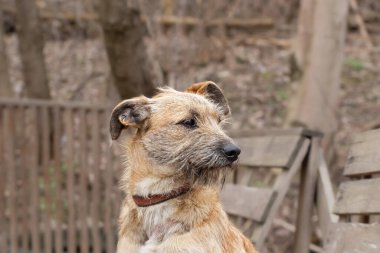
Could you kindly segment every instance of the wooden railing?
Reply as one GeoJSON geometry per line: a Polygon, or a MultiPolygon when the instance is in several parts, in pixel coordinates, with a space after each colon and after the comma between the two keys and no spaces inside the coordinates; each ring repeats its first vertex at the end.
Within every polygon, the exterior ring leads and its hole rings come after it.
{"type": "MultiPolygon", "coordinates": [[[[220,18],[209,20],[203,20],[197,17],[187,16],[176,16],[169,12],[165,12],[163,15],[153,18],[151,21],[159,23],[160,25],[169,26],[180,25],[192,27],[203,25],[209,28],[223,27],[226,28],[272,28],[274,25],[274,19],[262,17],[256,18],[220,18]]],[[[95,12],[86,12],[76,13],[65,11],[61,11],[45,8],[39,10],[39,17],[44,20],[60,20],[73,22],[78,21],[94,22],[99,20],[98,14],[95,12]]],[[[10,14],[16,14],[16,8],[9,4],[3,4],[0,9],[10,14]]],[[[146,22],[152,18],[142,15],[142,20],[146,22]]]]}
{"type": "Polygon", "coordinates": [[[110,253],[115,251],[117,229],[116,225],[122,195],[118,187],[118,181],[120,173],[120,159],[116,158],[111,149],[108,127],[109,107],[81,104],[49,102],[45,101],[0,99],[0,252],[31,252],[36,253],[47,252],[93,252],[97,253],[104,252],[110,253]]]}

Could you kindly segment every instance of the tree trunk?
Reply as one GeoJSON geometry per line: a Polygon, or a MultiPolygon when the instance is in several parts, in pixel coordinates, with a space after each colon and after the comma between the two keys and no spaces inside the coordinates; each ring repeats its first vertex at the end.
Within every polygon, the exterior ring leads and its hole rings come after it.
{"type": "Polygon", "coordinates": [[[4,40],[3,25],[3,21],[2,12],[0,8],[0,78],[0,97],[10,97],[13,95],[12,88],[10,81],[8,69],[8,63],[5,46],[4,40]]]}
{"type": "Polygon", "coordinates": [[[115,86],[122,98],[129,98],[143,94],[150,97],[154,92],[156,84],[161,84],[162,80],[162,73],[158,63],[151,58],[148,52],[148,49],[143,39],[147,34],[147,28],[141,17],[139,9],[135,6],[130,6],[130,1],[122,0],[99,0],[99,12],[100,22],[103,30],[106,49],[111,68],[113,79],[115,86]]]}
{"type": "Polygon", "coordinates": [[[297,28],[297,32],[295,50],[295,57],[298,69],[302,71],[307,61],[310,51],[311,42],[313,34],[313,29],[315,9],[315,0],[302,0],[300,4],[299,17],[297,28]]]}
{"type": "MultiPolygon", "coordinates": [[[[302,74],[300,80],[298,94],[293,112],[290,116],[290,121],[294,124],[300,124],[312,129],[321,131],[326,134],[331,134],[336,130],[337,126],[336,113],[338,108],[341,70],[342,66],[344,45],[345,45],[346,24],[348,8],[348,0],[320,0],[315,1],[314,14],[310,13],[307,8],[306,13],[301,14],[299,22],[305,22],[305,18],[312,17],[312,23],[309,19],[308,24],[312,27],[311,31],[313,35],[311,39],[307,36],[312,34],[306,31],[299,31],[298,36],[298,41],[302,41],[301,50],[299,61],[302,65],[302,74]]],[[[310,0],[303,0],[308,3],[307,5],[312,6],[314,1],[310,0]]],[[[306,10],[301,8],[301,12],[306,10]]]]}
{"type": "Polygon", "coordinates": [[[33,98],[50,99],[50,89],[49,89],[43,50],[44,44],[40,21],[38,15],[38,10],[34,0],[16,0],[17,18],[18,23],[19,49],[22,62],[25,87],[27,96],[33,98]]]}

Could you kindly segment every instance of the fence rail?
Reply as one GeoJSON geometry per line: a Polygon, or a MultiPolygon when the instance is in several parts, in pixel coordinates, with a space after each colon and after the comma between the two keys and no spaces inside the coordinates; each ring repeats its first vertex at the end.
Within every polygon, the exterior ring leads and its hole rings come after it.
{"type": "MultiPolygon", "coordinates": [[[[211,28],[214,27],[239,28],[266,28],[268,29],[273,27],[275,22],[273,19],[261,17],[262,18],[220,18],[209,20],[203,20],[197,17],[187,16],[177,16],[170,13],[165,14],[155,18],[148,17],[146,16],[142,16],[142,20],[146,22],[151,19],[159,24],[168,26],[181,25],[193,27],[198,26],[204,25],[211,28]]],[[[87,12],[77,13],[65,11],[60,11],[49,9],[40,9],[39,14],[39,18],[46,20],[54,20],[54,19],[74,22],[77,21],[85,21],[92,22],[99,21],[98,13],[94,12],[87,12]]],[[[8,13],[12,14],[16,14],[16,8],[9,4],[4,4],[0,9],[8,13]]]]}
{"type": "Polygon", "coordinates": [[[116,237],[116,223],[122,196],[118,188],[118,180],[120,169],[120,161],[111,150],[108,132],[108,119],[110,110],[108,106],[28,100],[0,99],[0,240],[0,252],[18,253],[23,252],[67,252],[71,253],[82,252],[114,252],[116,237]]]}

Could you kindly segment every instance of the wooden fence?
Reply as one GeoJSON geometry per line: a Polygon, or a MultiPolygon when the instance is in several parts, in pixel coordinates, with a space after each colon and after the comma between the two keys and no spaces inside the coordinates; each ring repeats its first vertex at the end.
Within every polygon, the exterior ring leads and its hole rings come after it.
{"type": "Polygon", "coordinates": [[[116,223],[122,196],[118,188],[118,181],[121,161],[111,151],[111,144],[108,131],[108,119],[111,108],[104,106],[50,102],[34,100],[20,100],[0,99],[0,253],[31,252],[35,253],[66,252],[72,253],[81,252],[114,252],[117,232],[116,223]]]}

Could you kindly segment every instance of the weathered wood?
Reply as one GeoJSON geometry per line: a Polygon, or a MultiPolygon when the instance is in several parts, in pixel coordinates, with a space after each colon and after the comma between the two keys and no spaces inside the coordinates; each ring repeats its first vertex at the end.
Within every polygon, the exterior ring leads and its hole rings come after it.
{"type": "Polygon", "coordinates": [[[322,150],[320,148],[319,157],[319,162],[320,162],[318,170],[319,175],[318,180],[317,191],[318,189],[317,196],[317,203],[319,222],[320,227],[323,235],[326,235],[331,227],[332,224],[338,222],[338,215],[333,214],[333,210],[335,201],[334,193],[329,173],[325,159],[324,159],[322,150]]]}
{"type": "MultiPolygon", "coordinates": [[[[30,206],[30,188],[29,179],[30,175],[29,168],[29,157],[31,153],[30,151],[29,134],[26,130],[29,130],[30,128],[25,129],[25,126],[29,126],[27,110],[27,108],[23,107],[18,107],[17,111],[18,111],[16,120],[17,138],[20,142],[18,143],[18,147],[20,151],[19,158],[19,164],[16,172],[18,173],[18,179],[22,186],[22,189],[19,189],[20,200],[19,201],[19,208],[23,210],[27,210],[30,206]]],[[[21,219],[21,223],[20,226],[22,234],[21,243],[22,246],[21,251],[26,252],[30,249],[29,236],[31,232],[30,227],[30,213],[28,212],[22,211],[20,215],[21,219]]]]}
{"type": "Polygon", "coordinates": [[[356,252],[369,253],[376,253],[380,252],[380,224],[374,224],[370,225],[366,224],[350,223],[337,223],[333,228],[330,233],[326,236],[328,241],[325,251],[327,253],[352,253],[356,252]]]}
{"type": "MultiPolygon", "coordinates": [[[[114,229],[112,225],[113,221],[112,220],[112,207],[113,209],[111,197],[112,197],[113,178],[114,172],[112,169],[112,165],[111,160],[112,158],[111,149],[107,147],[106,152],[106,157],[105,155],[106,160],[104,172],[105,174],[104,178],[105,180],[105,206],[108,208],[105,208],[104,213],[104,218],[106,241],[106,247],[108,252],[115,252],[115,244],[114,229]]],[[[108,114],[103,114],[102,118],[105,123],[108,118],[108,114]]]]}
{"type": "Polygon", "coordinates": [[[50,158],[50,135],[49,137],[50,130],[50,126],[49,113],[48,108],[44,107],[46,108],[41,108],[41,123],[42,129],[41,127],[42,155],[42,163],[43,179],[44,207],[45,209],[43,213],[44,217],[44,249],[45,253],[50,253],[52,250],[52,233],[50,221],[50,216],[51,212],[50,208],[51,204],[51,190],[50,183],[51,185],[50,174],[50,168],[49,164],[50,158]]]}
{"type": "MultiPolygon", "coordinates": [[[[6,202],[5,192],[6,186],[6,178],[5,155],[4,148],[5,142],[3,142],[5,141],[0,142],[0,227],[4,229],[0,229],[0,252],[8,252],[7,247],[8,249],[7,242],[7,231],[8,231],[6,223],[6,202]]],[[[0,127],[0,140],[4,140],[4,133],[2,127],[0,127]]],[[[0,107],[0,119],[4,118],[3,117],[3,107],[0,107]]]]}
{"type": "Polygon", "coordinates": [[[55,204],[56,208],[55,213],[55,234],[54,232],[55,238],[55,252],[59,253],[63,252],[62,225],[63,218],[62,203],[63,200],[62,195],[62,162],[61,164],[62,158],[61,153],[62,147],[61,149],[62,119],[62,112],[60,107],[54,105],[53,110],[53,121],[54,119],[53,128],[53,141],[54,163],[54,179],[56,183],[55,194],[55,204]]]}
{"type": "Polygon", "coordinates": [[[68,253],[76,253],[76,233],[75,218],[74,193],[75,195],[74,184],[74,140],[73,117],[73,109],[65,109],[65,126],[67,141],[67,174],[66,178],[67,182],[67,192],[68,214],[68,253]]]}
{"type": "Polygon", "coordinates": [[[4,145],[5,162],[7,170],[7,179],[8,183],[7,186],[8,196],[7,196],[9,208],[10,222],[10,253],[17,253],[18,251],[17,238],[18,240],[17,227],[17,216],[16,197],[16,193],[15,156],[14,151],[15,147],[14,126],[14,117],[15,107],[7,107],[3,109],[3,118],[4,122],[3,127],[3,132],[5,147],[4,145]]]}
{"type": "Polygon", "coordinates": [[[358,143],[370,141],[374,141],[377,140],[379,141],[380,137],[380,129],[373,129],[375,130],[371,130],[354,134],[352,140],[352,142],[353,144],[358,143]]]}
{"type": "MultiPolygon", "coordinates": [[[[360,222],[367,223],[373,220],[368,215],[376,215],[380,214],[380,178],[376,176],[372,179],[370,174],[375,174],[380,172],[379,162],[380,160],[378,149],[380,142],[380,130],[369,131],[355,135],[353,139],[353,143],[350,149],[348,159],[344,173],[347,176],[356,178],[356,180],[352,178],[348,181],[341,183],[338,192],[334,212],[340,216],[340,221],[360,222]]],[[[371,225],[359,223],[340,223],[331,227],[330,232],[324,239],[327,245],[327,253],[338,253],[361,252],[371,253],[380,251],[380,228],[379,224],[375,224],[371,225]]]]}
{"type": "Polygon", "coordinates": [[[114,252],[117,218],[121,201],[117,182],[119,177],[118,164],[112,153],[106,154],[105,150],[110,148],[108,144],[108,123],[109,108],[104,105],[81,105],[77,109],[70,104],[38,102],[28,105],[27,100],[13,101],[10,105],[0,104],[0,140],[0,209],[0,252],[20,252],[29,251],[34,253],[49,252],[75,252],[80,249],[82,253],[91,250],[95,252],[114,252]],[[10,171],[9,162],[14,165],[14,169],[10,171]]]}
{"type": "Polygon", "coordinates": [[[239,163],[245,165],[251,166],[274,167],[288,167],[293,161],[294,157],[298,150],[300,146],[302,140],[302,136],[259,136],[257,137],[236,138],[235,140],[240,147],[242,152],[239,158],[239,163]]]}
{"type": "Polygon", "coordinates": [[[17,13],[19,44],[20,55],[22,62],[25,87],[27,95],[32,98],[49,99],[50,97],[50,89],[48,85],[47,71],[46,70],[43,51],[44,44],[43,40],[43,36],[41,28],[42,26],[39,21],[38,10],[35,1],[25,0],[17,0],[15,1],[17,13]]]}
{"type": "MultiPolygon", "coordinates": [[[[0,77],[1,75],[0,82],[0,97],[11,97],[13,94],[12,87],[10,81],[8,69],[8,62],[6,52],[4,37],[3,29],[3,25],[0,25],[0,77]]],[[[1,9],[0,12],[0,24],[3,24],[3,15],[1,9]]]]}
{"type": "Polygon", "coordinates": [[[340,185],[337,197],[337,200],[334,211],[335,213],[340,215],[349,214],[380,214],[380,178],[373,178],[375,179],[370,179],[344,182],[340,185]]]}
{"type": "MultiPolygon", "coordinates": [[[[30,186],[39,186],[38,176],[39,174],[38,169],[38,165],[39,149],[35,147],[39,147],[39,141],[38,134],[39,136],[38,121],[39,123],[38,114],[38,110],[35,106],[30,109],[31,123],[30,121],[31,128],[30,143],[31,147],[35,148],[31,150],[30,159],[30,186]]],[[[32,187],[31,192],[31,204],[30,209],[31,215],[31,227],[32,249],[32,253],[41,253],[40,243],[40,239],[39,216],[40,212],[39,207],[39,191],[38,187],[32,187]]]]}
{"type": "Polygon", "coordinates": [[[88,207],[87,203],[88,197],[88,193],[87,189],[88,183],[88,152],[87,142],[86,138],[88,138],[88,126],[86,118],[86,113],[85,109],[80,109],[78,114],[80,119],[79,128],[80,153],[80,164],[81,168],[80,173],[80,197],[82,201],[80,203],[79,215],[80,219],[80,244],[81,252],[88,252],[89,248],[89,240],[87,219],[88,213],[87,214],[88,207]]]}
{"type": "Polygon", "coordinates": [[[268,211],[275,196],[273,189],[263,189],[251,187],[240,185],[229,184],[225,184],[221,192],[221,199],[224,209],[227,213],[255,220],[259,222],[263,222],[268,211]]]}
{"type": "Polygon", "coordinates": [[[100,158],[101,154],[100,149],[100,139],[99,135],[100,131],[99,124],[99,113],[96,109],[91,112],[91,144],[92,148],[93,162],[91,166],[91,171],[93,178],[92,182],[91,209],[91,221],[92,238],[94,253],[100,253],[101,249],[100,241],[99,226],[98,228],[99,220],[99,180],[100,158]]]}
{"type": "Polygon", "coordinates": [[[296,157],[290,169],[279,175],[273,187],[277,194],[276,198],[273,203],[271,208],[268,213],[265,223],[260,227],[256,228],[252,237],[253,241],[257,244],[254,244],[260,249],[263,245],[268,234],[271,226],[280,206],[289,188],[293,178],[299,170],[302,162],[305,157],[311,140],[305,139],[302,144],[296,157]]]}
{"type": "Polygon", "coordinates": [[[299,192],[299,196],[296,228],[294,252],[299,253],[307,252],[309,247],[312,229],[311,218],[313,210],[314,198],[318,173],[319,151],[319,145],[320,139],[315,137],[311,139],[311,143],[309,151],[307,158],[307,163],[305,167],[301,171],[300,183],[299,192]]]}
{"type": "Polygon", "coordinates": [[[354,142],[351,146],[349,152],[349,156],[347,160],[346,165],[344,172],[344,176],[361,176],[376,173],[380,173],[380,153],[379,149],[380,143],[380,133],[379,129],[374,131],[369,131],[360,135],[356,135],[354,138],[354,142]]]}

